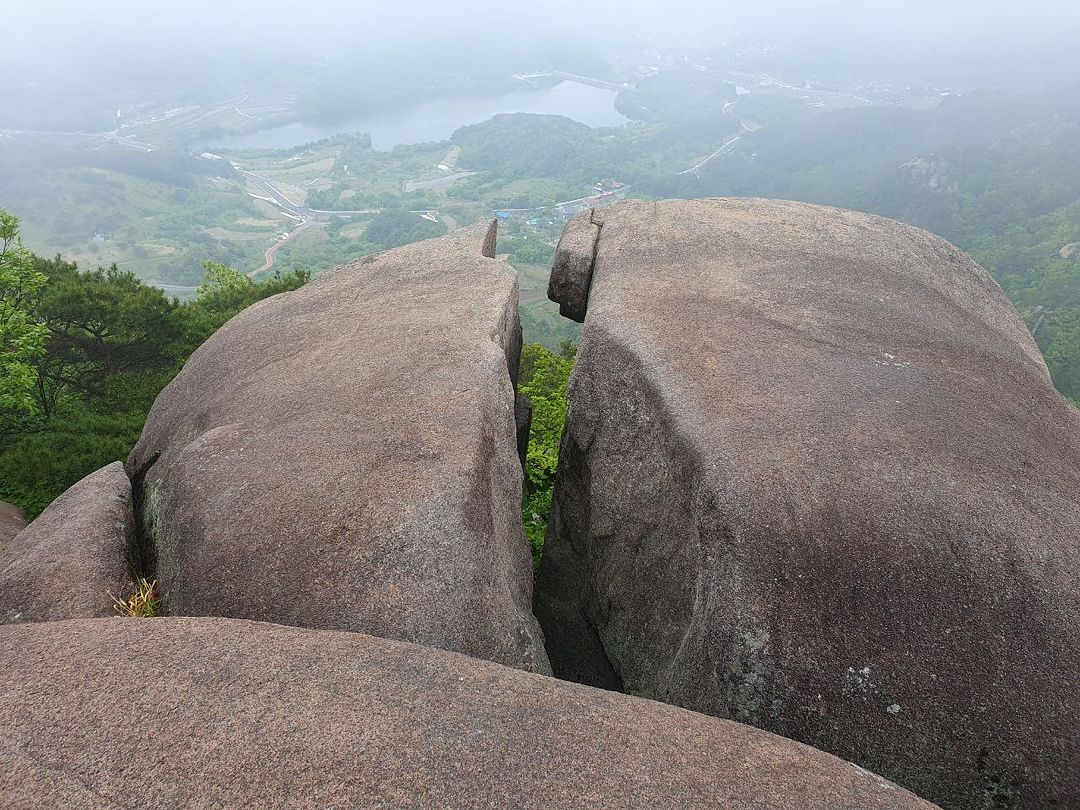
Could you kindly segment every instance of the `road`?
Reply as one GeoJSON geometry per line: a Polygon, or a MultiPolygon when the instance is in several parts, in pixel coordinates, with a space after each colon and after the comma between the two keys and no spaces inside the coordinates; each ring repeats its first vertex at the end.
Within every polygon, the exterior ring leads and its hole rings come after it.
{"type": "Polygon", "coordinates": [[[471,176],[475,173],[471,171],[463,171],[430,180],[420,181],[410,181],[405,183],[404,189],[406,193],[420,190],[443,190],[450,187],[459,180],[471,176]]]}
{"type": "Polygon", "coordinates": [[[298,205],[281,192],[266,178],[236,167],[237,172],[269,196],[253,195],[261,199],[268,200],[278,207],[287,216],[297,221],[298,225],[266,250],[264,265],[258,269],[245,274],[250,278],[272,269],[274,265],[276,251],[289,240],[311,227],[316,213],[304,204],[298,205]]]}
{"type": "MultiPolygon", "coordinates": [[[[333,216],[371,215],[380,213],[382,209],[366,209],[351,211],[313,209],[305,204],[296,204],[281,191],[267,178],[242,169],[233,164],[238,174],[257,187],[263,194],[247,191],[250,196],[269,202],[279,208],[282,214],[296,221],[298,225],[266,250],[264,265],[258,269],[245,274],[251,278],[273,269],[275,261],[275,253],[283,244],[314,225],[323,223],[333,216]]],[[[435,211],[418,210],[409,212],[420,215],[440,216],[449,233],[458,228],[458,222],[452,217],[435,211]]],[[[452,179],[459,179],[462,174],[472,173],[461,173],[452,179]]],[[[440,182],[452,178],[439,178],[440,182]]]]}
{"type": "Polygon", "coordinates": [[[694,173],[718,156],[728,151],[743,138],[746,133],[752,131],[750,127],[746,124],[741,122],[740,133],[727,141],[719,148],[707,157],[691,168],[675,173],[679,176],[694,173]]]}
{"type": "Polygon", "coordinates": [[[254,278],[258,274],[271,270],[274,265],[276,251],[288,241],[311,226],[311,222],[303,222],[266,250],[264,265],[257,270],[245,274],[250,278],[254,278]]]}
{"type": "Polygon", "coordinates": [[[629,88],[628,84],[619,84],[558,70],[527,74],[514,74],[512,77],[536,86],[539,82],[547,79],[554,78],[564,81],[569,81],[602,89],[618,92],[629,88]]]}
{"type": "Polygon", "coordinates": [[[57,136],[80,137],[95,139],[102,139],[120,145],[136,149],[145,152],[152,152],[156,147],[150,144],[139,141],[130,136],[121,136],[118,130],[106,132],[59,131],[7,129],[0,131],[0,135],[11,137],[18,135],[57,136]]]}
{"type": "MultiPolygon", "coordinates": [[[[137,139],[134,134],[128,134],[124,131],[135,131],[162,123],[178,117],[197,112],[201,108],[191,105],[181,105],[142,119],[137,119],[121,123],[115,130],[95,132],[71,131],[31,130],[12,129],[1,131],[0,135],[70,136],[101,139],[122,146],[145,152],[155,151],[159,145],[137,139]]],[[[203,112],[187,123],[189,127],[224,110],[233,109],[243,117],[253,118],[239,110],[239,105],[248,100],[248,94],[239,98],[230,100],[218,106],[203,112]]]]}
{"type": "Polygon", "coordinates": [[[312,210],[305,205],[296,204],[281,192],[267,179],[248,171],[237,168],[237,172],[268,194],[274,203],[285,212],[302,221],[306,221],[312,218],[312,210]]]}

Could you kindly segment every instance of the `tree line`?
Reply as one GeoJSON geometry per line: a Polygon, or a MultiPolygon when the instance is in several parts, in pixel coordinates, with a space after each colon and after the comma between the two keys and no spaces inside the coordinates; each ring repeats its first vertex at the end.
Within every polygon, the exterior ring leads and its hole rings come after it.
{"type": "Polygon", "coordinates": [[[0,499],[22,507],[31,519],[65,489],[89,473],[113,461],[125,459],[140,434],[146,416],[156,396],[178,372],[189,355],[231,317],[254,302],[274,294],[298,288],[309,279],[307,272],[295,271],[259,283],[222,264],[206,261],[204,277],[194,300],[181,302],[114,265],[85,272],[59,257],[48,259],[31,254],[21,243],[18,218],[0,208],[0,499]]]}

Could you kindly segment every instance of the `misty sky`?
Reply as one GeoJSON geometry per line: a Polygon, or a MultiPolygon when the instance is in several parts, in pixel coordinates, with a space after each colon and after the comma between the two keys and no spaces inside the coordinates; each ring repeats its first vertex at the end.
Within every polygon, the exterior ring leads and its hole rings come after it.
{"type": "Polygon", "coordinates": [[[411,0],[407,2],[326,0],[302,3],[273,0],[192,0],[152,3],[141,0],[39,0],[6,10],[0,69],[43,94],[80,81],[111,85],[182,84],[218,78],[225,84],[253,74],[320,58],[345,58],[392,72],[396,64],[439,65],[441,59],[466,58],[479,69],[489,56],[501,71],[506,57],[516,55],[529,63],[557,62],[566,47],[605,53],[649,42],[692,48],[770,43],[779,48],[793,69],[824,73],[835,71],[878,77],[893,73],[930,80],[994,83],[1007,79],[1054,84],[1080,83],[1080,2],[1069,0],[1006,2],[967,0],[889,2],[758,0],[736,3],[707,0],[590,0],[551,0],[541,3],[516,3],[505,0],[411,0]]]}

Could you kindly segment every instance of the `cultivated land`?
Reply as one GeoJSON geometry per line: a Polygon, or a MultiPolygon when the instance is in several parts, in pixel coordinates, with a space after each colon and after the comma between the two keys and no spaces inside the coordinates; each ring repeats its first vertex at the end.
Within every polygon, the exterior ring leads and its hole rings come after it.
{"type": "MultiPolygon", "coordinates": [[[[112,127],[58,132],[7,130],[0,133],[0,203],[21,215],[26,243],[40,255],[61,254],[88,268],[112,262],[180,295],[190,294],[202,277],[204,260],[226,264],[255,278],[296,269],[318,273],[361,255],[464,227],[504,212],[500,248],[526,273],[521,288],[526,336],[553,347],[573,334],[544,301],[540,276],[570,210],[553,205],[614,190],[643,198],[757,196],[803,200],[876,213],[927,228],[972,253],[999,281],[1030,326],[1065,392],[1080,391],[1080,263],[1063,247],[1080,241],[1079,111],[1070,99],[1029,91],[1007,94],[787,76],[765,69],[673,55],[618,69],[616,106],[633,124],[597,130],[556,116],[504,115],[457,130],[448,141],[374,150],[364,133],[346,134],[290,149],[205,152],[203,146],[228,136],[307,120],[306,97],[293,78],[274,76],[203,105],[162,99],[122,106],[112,127]]],[[[419,100],[405,93],[398,101],[407,106],[419,100]]],[[[536,81],[558,81],[551,72],[536,81]]]]}

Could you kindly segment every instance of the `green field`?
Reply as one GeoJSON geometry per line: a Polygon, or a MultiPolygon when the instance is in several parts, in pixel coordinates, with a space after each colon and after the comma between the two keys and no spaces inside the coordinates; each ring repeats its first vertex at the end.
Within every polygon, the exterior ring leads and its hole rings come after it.
{"type": "Polygon", "coordinates": [[[1080,144],[1072,124],[1080,117],[1076,99],[1030,93],[953,95],[934,104],[932,94],[914,95],[901,107],[893,97],[875,103],[840,89],[800,90],[768,84],[740,97],[721,74],[679,68],[655,74],[617,97],[617,107],[643,120],[629,127],[598,130],[555,116],[505,115],[455,131],[452,141],[374,150],[365,134],[345,135],[287,150],[243,151],[212,157],[193,155],[180,142],[197,132],[242,130],[290,116],[284,95],[275,102],[269,89],[244,101],[260,108],[221,104],[209,109],[164,108],[132,111],[127,144],[73,137],[0,137],[0,204],[21,216],[27,245],[41,255],[61,254],[85,267],[114,263],[144,278],[186,290],[197,284],[207,258],[254,275],[264,265],[266,250],[299,227],[264,185],[307,213],[305,227],[277,248],[274,269],[320,272],[370,252],[489,219],[500,209],[537,209],[509,216],[502,225],[499,248],[520,270],[525,332],[553,348],[576,331],[543,300],[546,270],[565,219],[550,206],[622,183],[637,197],[765,196],[818,202],[890,216],[932,230],[972,253],[1002,285],[1033,330],[1062,391],[1080,396],[1080,261],[1057,255],[1063,246],[1080,240],[1080,144]],[[154,152],[139,151],[130,139],[155,143],[154,152]],[[341,216],[311,214],[310,209],[359,212],[341,216]]]}

